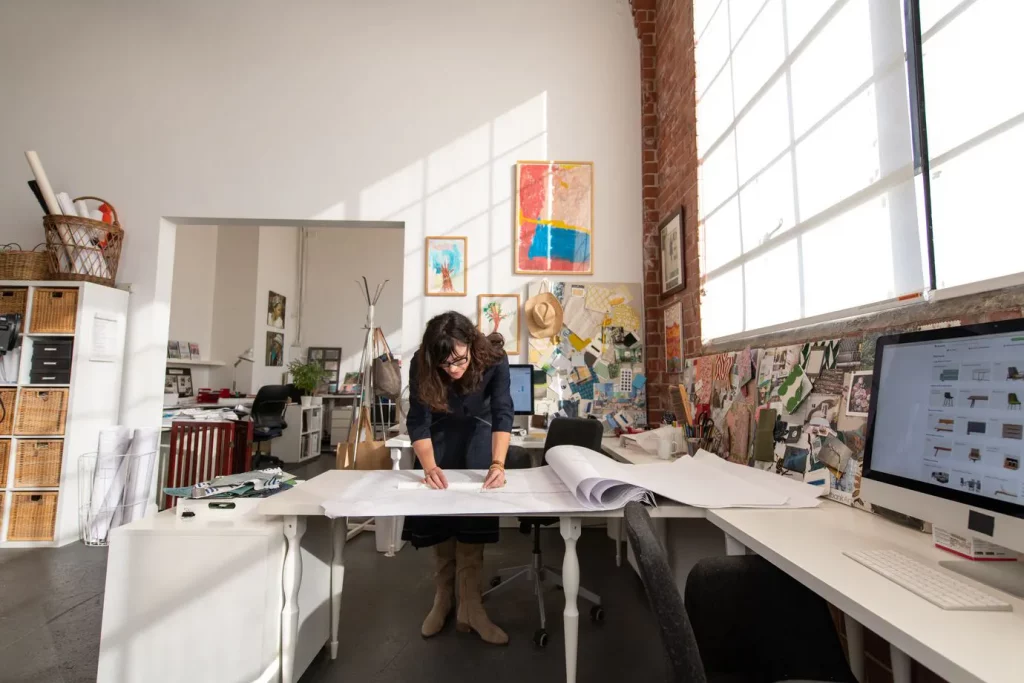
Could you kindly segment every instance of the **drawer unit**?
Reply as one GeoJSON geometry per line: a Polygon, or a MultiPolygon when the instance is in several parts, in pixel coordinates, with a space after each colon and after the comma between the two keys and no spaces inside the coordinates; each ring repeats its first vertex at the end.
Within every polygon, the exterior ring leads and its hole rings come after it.
{"type": "Polygon", "coordinates": [[[59,360],[66,359],[69,361],[68,368],[70,368],[70,360],[72,356],[74,340],[69,338],[55,338],[43,337],[35,340],[32,349],[32,353],[33,369],[37,362],[48,360],[59,360]]]}
{"type": "Polygon", "coordinates": [[[72,360],[70,356],[63,358],[53,358],[39,357],[34,355],[32,360],[31,371],[36,372],[48,372],[65,371],[70,372],[72,360]]]}
{"type": "Polygon", "coordinates": [[[58,385],[69,384],[71,374],[70,370],[64,371],[37,371],[33,370],[30,374],[30,383],[42,385],[58,385]]]}

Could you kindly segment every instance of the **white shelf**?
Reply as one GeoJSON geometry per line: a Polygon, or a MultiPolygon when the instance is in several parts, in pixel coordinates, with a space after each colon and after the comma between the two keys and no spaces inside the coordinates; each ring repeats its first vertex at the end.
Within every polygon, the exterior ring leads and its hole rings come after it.
{"type": "Polygon", "coordinates": [[[73,333],[46,333],[30,332],[25,334],[25,336],[32,337],[45,337],[72,338],[76,335],[73,333]]]}
{"type": "Polygon", "coordinates": [[[66,435],[7,435],[0,438],[13,438],[25,440],[63,440],[66,435]]]}
{"type": "Polygon", "coordinates": [[[196,366],[217,367],[221,367],[225,365],[225,361],[194,359],[196,360],[176,359],[167,358],[167,366],[196,366]]]}
{"type": "Polygon", "coordinates": [[[19,488],[13,487],[5,487],[3,490],[7,492],[16,493],[48,492],[57,492],[61,489],[58,487],[23,487],[19,488]]]}
{"type": "Polygon", "coordinates": [[[66,383],[62,384],[39,384],[25,383],[23,384],[18,384],[17,386],[25,388],[69,388],[71,385],[66,383]]]}

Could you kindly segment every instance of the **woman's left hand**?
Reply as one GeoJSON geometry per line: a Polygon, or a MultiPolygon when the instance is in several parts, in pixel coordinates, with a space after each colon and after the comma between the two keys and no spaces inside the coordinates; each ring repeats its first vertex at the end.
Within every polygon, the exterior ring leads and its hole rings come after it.
{"type": "Polygon", "coordinates": [[[506,482],[504,469],[498,467],[491,467],[488,472],[485,481],[483,485],[483,489],[487,489],[500,488],[504,486],[506,482]]]}

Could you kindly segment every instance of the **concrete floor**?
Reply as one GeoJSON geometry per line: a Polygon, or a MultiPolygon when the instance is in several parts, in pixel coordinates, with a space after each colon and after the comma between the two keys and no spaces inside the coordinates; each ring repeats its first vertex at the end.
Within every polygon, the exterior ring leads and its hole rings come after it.
{"type": "MultiPolygon", "coordinates": [[[[531,586],[525,582],[489,602],[490,617],[511,635],[508,647],[488,646],[471,634],[456,633],[452,623],[437,638],[422,640],[419,626],[432,601],[431,553],[407,547],[393,559],[375,552],[373,534],[363,533],[346,547],[347,570],[341,618],[341,645],[338,659],[333,662],[322,652],[299,683],[324,683],[336,681],[387,682],[451,681],[537,683],[564,681],[564,654],[561,619],[564,602],[560,591],[546,593],[546,610],[551,641],[546,649],[537,649],[530,641],[539,624],[531,586]]],[[[107,551],[75,544],[58,549],[0,550],[0,680],[4,683],[82,683],[94,681],[97,663],[107,551]]],[[[666,658],[640,582],[629,566],[615,567],[613,546],[602,529],[585,530],[579,542],[582,583],[604,597],[606,622],[594,625],[587,617],[588,606],[581,601],[579,680],[667,680],[666,658]]],[[[485,567],[487,577],[497,568],[530,562],[530,537],[503,528],[501,542],[488,548],[485,567]]],[[[561,566],[563,543],[555,528],[542,532],[546,564],[561,566]]],[[[302,473],[307,478],[331,465],[326,456],[302,473]]]]}

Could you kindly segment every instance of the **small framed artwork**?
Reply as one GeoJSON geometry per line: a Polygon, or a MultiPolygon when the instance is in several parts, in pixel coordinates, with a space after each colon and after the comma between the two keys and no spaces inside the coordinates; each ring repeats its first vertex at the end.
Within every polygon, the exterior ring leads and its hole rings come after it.
{"type": "Polygon", "coordinates": [[[199,360],[201,356],[200,355],[200,348],[198,343],[192,342],[188,343],[189,352],[191,360],[199,360]]]}
{"type": "Polygon", "coordinates": [[[667,296],[684,289],[685,281],[682,226],[685,211],[681,208],[663,220],[659,227],[661,250],[661,263],[662,297],[667,296]]]}
{"type": "Polygon", "coordinates": [[[682,302],[676,302],[666,307],[663,312],[664,335],[666,351],[666,372],[673,373],[681,373],[683,369],[682,317],[682,302]]]}
{"type": "Polygon", "coordinates": [[[171,341],[169,340],[167,344],[167,359],[181,359],[179,341],[171,341]]]}
{"type": "Polygon", "coordinates": [[[500,333],[504,338],[504,348],[507,354],[518,354],[520,349],[520,298],[518,294],[480,294],[478,298],[478,329],[485,334],[500,333]]]}
{"type": "Polygon", "coordinates": [[[269,367],[279,366],[283,366],[284,333],[267,331],[266,337],[265,365],[269,367]]]}
{"type": "Polygon", "coordinates": [[[594,192],[594,162],[562,161],[521,161],[516,164],[516,200],[514,228],[514,273],[519,274],[559,274],[592,275],[594,192]]]}
{"type": "Polygon", "coordinates": [[[425,296],[465,296],[467,292],[467,280],[466,269],[467,237],[448,237],[434,236],[426,238],[425,249],[425,296]]]}
{"type": "Polygon", "coordinates": [[[869,412],[873,377],[873,371],[852,372],[847,397],[847,416],[858,417],[867,417],[869,412]]]}
{"type": "Polygon", "coordinates": [[[267,324],[271,327],[284,330],[285,326],[286,304],[286,296],[270,291],[268,297],[268,303],[267,324]]]}

